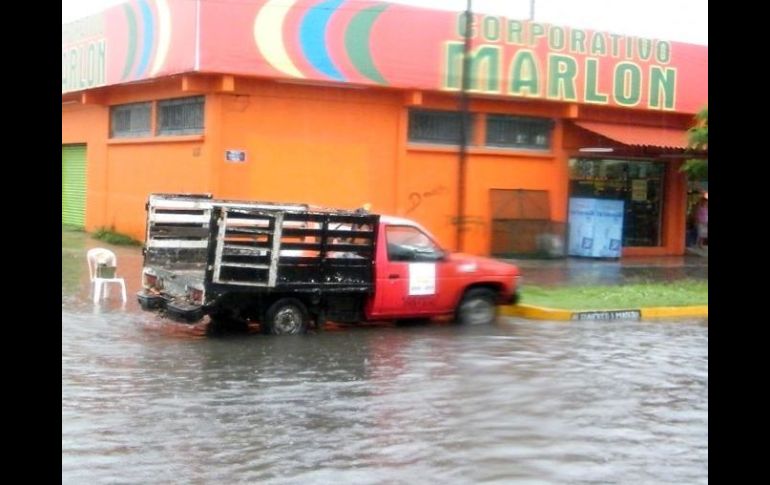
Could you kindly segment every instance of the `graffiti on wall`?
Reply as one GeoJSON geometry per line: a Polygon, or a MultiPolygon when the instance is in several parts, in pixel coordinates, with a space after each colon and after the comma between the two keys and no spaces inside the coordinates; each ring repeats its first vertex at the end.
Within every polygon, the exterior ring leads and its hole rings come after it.
{"type": "Polygon", "coordinates": [[[474,215],[468,215],[461,218],[454,216],[449,216],[449,222],[451,225],[455,225],[459,226],[461,231],[469,231],[478,228],[483,228],[487,223],[482,217],[474,215]]]}
{"type": "Polygon", "coordinates": [[[419,207],[420,207],[424,200],[427,199],[444,195],[448,193],[448,189],[442,185],[438,185],[426,191],[420,192],[417,191],[409,193],[408,198],[409,206],[406,212],[407,215],[411,213],[419,207]]]}

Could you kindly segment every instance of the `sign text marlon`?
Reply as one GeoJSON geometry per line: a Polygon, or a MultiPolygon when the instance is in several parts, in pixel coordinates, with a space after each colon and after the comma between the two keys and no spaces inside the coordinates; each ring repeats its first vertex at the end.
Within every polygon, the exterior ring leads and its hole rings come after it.
{"type": "MultiPolygon", "coordinates": [[[[563,101],[632,107],[645,103],[647,109],[674,110],[677,82],[677,70],[669,65],[673,50],[670,42],[638,38],[602,32],[594,32],[500,18],[495,16],[477,15],[472,24],[470,58],[471,91],[563,101]]],[[[460,90],[464,41],[458,40],[445,42],[445,74],[442,89],[460,90]]],[[[457,38],[464,39],[466,14],[459,14],[457,28],[457,38]]]]}

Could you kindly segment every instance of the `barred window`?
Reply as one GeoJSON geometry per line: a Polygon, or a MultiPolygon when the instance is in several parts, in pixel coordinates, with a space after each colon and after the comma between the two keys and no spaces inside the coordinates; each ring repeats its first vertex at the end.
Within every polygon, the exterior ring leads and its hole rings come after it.
{"type": "Polygon", "coordinates": [[[157,108],[157,135],[186,135],[201,134],[203,131],[203,120],[204,96],[191,97],[159,101],[157,108]]]}
{"type": "Polygon", "coordinates": [[[508,147],[547,150],[551,148],[551,135],[553,128],[553,121],[549,119],[490,114],[487,117],[486,146],[497,147],[508,147]]]}
{"type": "MultiPolygon", "coordinates": [[[[409,115],[409,121],[408,138],[410,142],[417,142],[441,144],[460,145],[460,136],[461,112],[442,111],[410,110],[409,115]]],[[[469,144],[472,137],[473,117],[469,114],[466,129],[466,139],[469,144]]]]}
{"type": "Polygon", "coordinates": [[[110,138],[118,138],[141,137],[150,136],[151,132],[151,102],[144,102],[110,106],[110,138]]]}

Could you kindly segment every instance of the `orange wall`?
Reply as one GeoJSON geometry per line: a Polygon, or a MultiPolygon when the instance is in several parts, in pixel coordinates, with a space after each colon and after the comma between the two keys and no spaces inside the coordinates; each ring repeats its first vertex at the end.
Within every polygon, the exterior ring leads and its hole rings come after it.
{"type": "MultiPolygon", "coordinates": [[[[180,93],[178,81],[167,80],[156,84],[104,90],[89,98],[89,102],[99,104],[62,104],[62,143],[87,143],[88,188],[86,207],[86,229],[92,231],[101,227],[113,228],[119,232],[128,234],[140,240],[144,240],[145,224],[144,205],[150,192],[206,192],[211,190],[209,160],[204,156],[205,136],[181,137],[151,137],[140,139],[109,139],[109,105],[193,95],[198,93],[180,93]]],[[[208,118],[210,110],[206,110],[206,126],[217,121],[208,118]]]]}
{"type": "MultiPolygon", "coordinates": [[[[476,254],[488,254],[490,249],[491,228],[490,189],[511,189],[544,190],[549,192],[552,220],[565,221],[566,211],[566,165],[552,154],[539,156],[516,154],[501,155],[488,150],[472,149],[467,162],[465,215],[467,222],[463,227],[462,251],[476,254]]],[[[409,149],[400,192],[400,213],[418,220],[434,233],[444,247],[455,249],[456,231],[458,172],[458,158],[456,153],[414,148],[409,149]]]]}
{"type": "Polygon", "coordinates": [[[86,225],[89,230],[96,228],[105,217],[106,187],[105,175],[107,150],[106,141],[106,128],[108,116],[108,110],[106,106],[74,104],[62,104],[62,144],[86,143],[87,172],[86,225]]]}
{"type": "MultiPolygon", "coordinates": [[[[393,90],[336,88],[284,83],[252,79],[185,76],[148,84],[108,88],[99,93],[100,105],[62,105],[62,143],[88,143],[88,175],[87,230],[105,226],[144,239],[144,204],[150,192],[209,192],[220,198],[297,202],[354,209],[369,201],[375,212],[400,215],[415,219],[432,231],[445,248],[455,249],[458,175],[458,149],[407,143],[408,107],[456,109],[455,96],[393,90]],[[108,140],[108,106],[114,104],[196,95],[206,93],[204,134],[199,136],[108,140]],[[225,162],[225,150],[246,151],[245,163],[225,162]]],[[[552,153],[483,149],[483,124],[479,118],[467,161],[465,214],[468,219],[463,235],[463,251],[479,254],[489,254],[491,232],[490,189],[548,190],[553,221],[566,221],[568,189],[567,151],[563,150],[564,120],[575,108],[561,103],[514,101],[503,103],[481,98],[471,103],[472,113],[499,112],[556,118],[552,153]]],[[[665,248],[656,250],[680,253],[684,221],[670,215],[664,222],[665,248]]],[[[684,185],[678,180],[668,188],[665,205],[672,214],[684,203],[684,185]]],[[[671,170],[667,174],[672,181],[679,175],[671,170]]]]}
{"type": "Polygon", "coordinates": [[[400,111],[400,97],[394,92],[378,92],[370,90],[334,89],[254,81],[245,81],[238,84],[238,94],[220,94],[212,96],[221,102],[221,128],[212,160],[217,179],[215,193],[220,197],[306,203],[357,209],[369,201],[377,211],[392,212],[394,208],[394,176],[393,163],[396,153],[396,128],[400,111]],[[223,157],[226,149],[245,150],[247,159],[245,163],[226,162],[223,157]]]}
{"type": "MultiPolygon", "coordinates": [[[[471,101],[470,110],[475,116],[474,130],[466,162],[465,185],[465,219],[461,234],[461,248],[463,252],[488,255],[490,250],[491,228],[490,189],[512,189],[545,190],[549,192],[552,220],[566,221],[566,157],[560,148],[562,134],[561,123],[557,122],[554,131],[551,152],[484,148],[484,113],[501,113],[558,118],[564,116],[566,106],[555,103],[531,102],[517,102],[501,103],[486,99],[471,101]]],[[[403,107],[399,131],[400,155],[397,161],[398,185],[397,213],[417,220],[432,232],[445,248],[458,250],[456,220],[458,209],[459,162],[457,149],[407,142],[408,110],[403,107]]],[[[427,94],[418,98],[417,103],[407,95],[407,99],[415,108],[438,109],[457,109],[456,98],[444,95],[427,94]]]]}
{"type": "Polygon", "coordinates": [[[201,156],[196,154],[200,149],[202,142],[183,142],[181,143],[152,143],[109,146],[106,183],[108,188],[106,212],[102,225],[118,228],[120,232],[126,232],[140,239],[144,237],[145,219],[144,206],[148,194],[154,192],[209,192],[209,177],[208,162],[201,156]]]}

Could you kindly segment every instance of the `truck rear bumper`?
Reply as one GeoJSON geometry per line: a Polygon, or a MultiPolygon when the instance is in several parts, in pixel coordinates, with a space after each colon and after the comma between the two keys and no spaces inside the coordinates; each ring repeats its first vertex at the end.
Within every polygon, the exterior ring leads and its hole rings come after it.
{"type": "Polygon", "coordinates": [[[137,294],[137,299],[142,309],[146,311],[161,310],[165,309],[169,299],[159,294],[147,292],[144,290],[140,290],[137,294]]]}
{"type": "Polygon", "coordinates": [[[147,292],[143,289],[136,293],[138,301],[142,309],[146,311],[165,311],[165,315],[174,320],[187,323],[193,323],[202,319],[205,314],[202,305],[196,305],[181,301],[176,301],[166,296],[147,292]]]}

